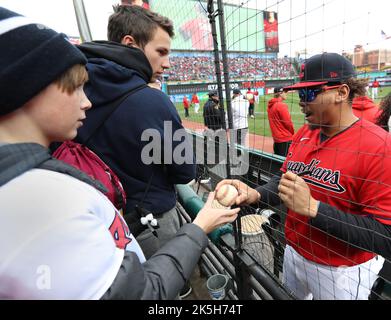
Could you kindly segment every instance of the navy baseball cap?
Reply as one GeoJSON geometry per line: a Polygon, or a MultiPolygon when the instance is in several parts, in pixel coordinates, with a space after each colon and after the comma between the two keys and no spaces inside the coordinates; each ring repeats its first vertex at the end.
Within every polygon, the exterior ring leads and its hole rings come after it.
{"type": "Polygon", "coordinates": [[[233,94],[241,94],[241,91],[238,89],[233,89],[233,94]]]}
{"type": "Polygon", "coordinates": [[[209,91],[208,94],[209,97],[215,96],[219,96],[218,95],[217,91],[213,90],[211,91],[209,91]]]}
{"type": "Polygon", "coordinates": [[[284,87],[284,90],[294,90],[322,85],[329,83],[340,83],[345,80],[356,77],[356,73],[355,68],[351,62],[346,58],[336,53],[324,53],[322,54],[316,55],[307,60],[301,67],[300,82],[290,86],[284,87]]]}
{"type": "Polygon", "coordinates": [[[274,94],[280,93],[284,92],[284,88],[282,87],[275,87],[274,90],[274,94]]]}

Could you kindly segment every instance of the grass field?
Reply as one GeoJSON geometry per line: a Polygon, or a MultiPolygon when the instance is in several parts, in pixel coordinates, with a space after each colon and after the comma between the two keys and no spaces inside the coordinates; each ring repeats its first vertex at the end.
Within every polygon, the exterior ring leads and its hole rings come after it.
{"type": "MultiPolygon", "coordinates": [[[[253,133],[264,136],[271,136],[267,115],[267,103],[272,97],[272,95],[268,95],[266,96],[261,96],[258,103],[255,107],[255,119],[248,117],[249,129],[250,133],[253,133]]],[[[304,123],[304,116],[301,112],[298,104],[299,100],[297,93],[290,93],[285,103],[288,105],[294,125],[296,132],[304,123]]],[[[190,108],[190,117],[186,120],[197,122],[203,125],[202,108],[207,99],[204,97],[200,97],[200,109],[198,114],[194,114],[194,108],[190,108]]],[[[379,89],[379,98],[375,100],[375,103],[379,104],[380,100],[389,93],[391,92],[391,87],[385,87],[379,89]]],[[[182,103],[177,103],[176,107],[179,114],[182,119],[186,119],[184,116],[184,109],[182,103]]]]}

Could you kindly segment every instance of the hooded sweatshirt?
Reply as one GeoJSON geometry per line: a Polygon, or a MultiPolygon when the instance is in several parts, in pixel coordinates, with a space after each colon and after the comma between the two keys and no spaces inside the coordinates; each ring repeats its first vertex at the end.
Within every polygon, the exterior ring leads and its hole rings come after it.
{"type": "Polygon", "coordinates": [[[376,124],[376,120],[379,110],[377,106],[369,97],[365,96],[361,96],[353,99],[352,107],[353,109],[353,113],[358,117],[369,121],[376,124]]]}
{"type": "Polygon", "coordinates": [[[82,44],[79,48],[88,58],[87,68],[89,75],[89,81],[85,86],[85,91],[93,107],[87,111],[87,118],[78,132],[77,141],[86,145],[98,155],[118,176],[127,195],[126,213],[132,212],[135,205],[142,203],[144,208],[151,211],[155,214],[161,214],[173,208],[176,202],[174,184],[184,184],[190,182],[195,176],[195,167],[193,159],[192,149],[189,139],[185,139],[185,132],[178,114],[168,96],[159,90],[146,86],[152,75],[152,69],[145,55],[141,50],[116,43],[103,41],[82,44]],[[112,114],[107,117],[107,106],[124,95],[130,90],[145,85],[121,102],[112,114]],[[185,164],[180,164],[172,154],[186,150],[185,164]],[[176,131],[180,139],[173,137],[176,131]],[[93,131],[93,136],[88,138],[93,131]]]}
{"type": "Polygon", "coordinates": [[[292,141],[294,133],[294,128],[288,108],[281,98],[272,98],[268,103],[268,110],[267,108],[269,123],[273,139],[275,143],[281,143],[285,142],[292,141]]]}

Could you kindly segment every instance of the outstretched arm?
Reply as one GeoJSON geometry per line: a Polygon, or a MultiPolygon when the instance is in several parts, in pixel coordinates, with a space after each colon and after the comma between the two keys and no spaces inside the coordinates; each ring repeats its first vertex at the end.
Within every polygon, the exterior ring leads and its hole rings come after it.
{"type": "Polygon", "coordinates": [[[174,299],[182,288],[187,279],[189,279],[202,253],[208,244],[208,240],[206,235],[212,231],[217,227],[235,220],[240,209],[216,209],[212,208],[212,202],[215,194],[211,192],[203,209],[198,214],[194,222],[183,226],[177,233],[174,239],[171,240],[155,253],[149,260],[142,264],[134,253],[128,252],[126,253],[118,274],[110,288],[101,299],[128,299],[132,300],[147,299],[161,300],[174,299]]]}

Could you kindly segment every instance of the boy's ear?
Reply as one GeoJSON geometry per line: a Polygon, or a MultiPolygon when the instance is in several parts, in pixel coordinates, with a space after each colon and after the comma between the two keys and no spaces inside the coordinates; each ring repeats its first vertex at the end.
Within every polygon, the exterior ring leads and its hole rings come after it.
{"type": "Polygon", "coordinates": [[[134,39],[131,35],[127,35],[122,38],[121,44],[128,46],[134,47],[138,47],[134,39]]]}

